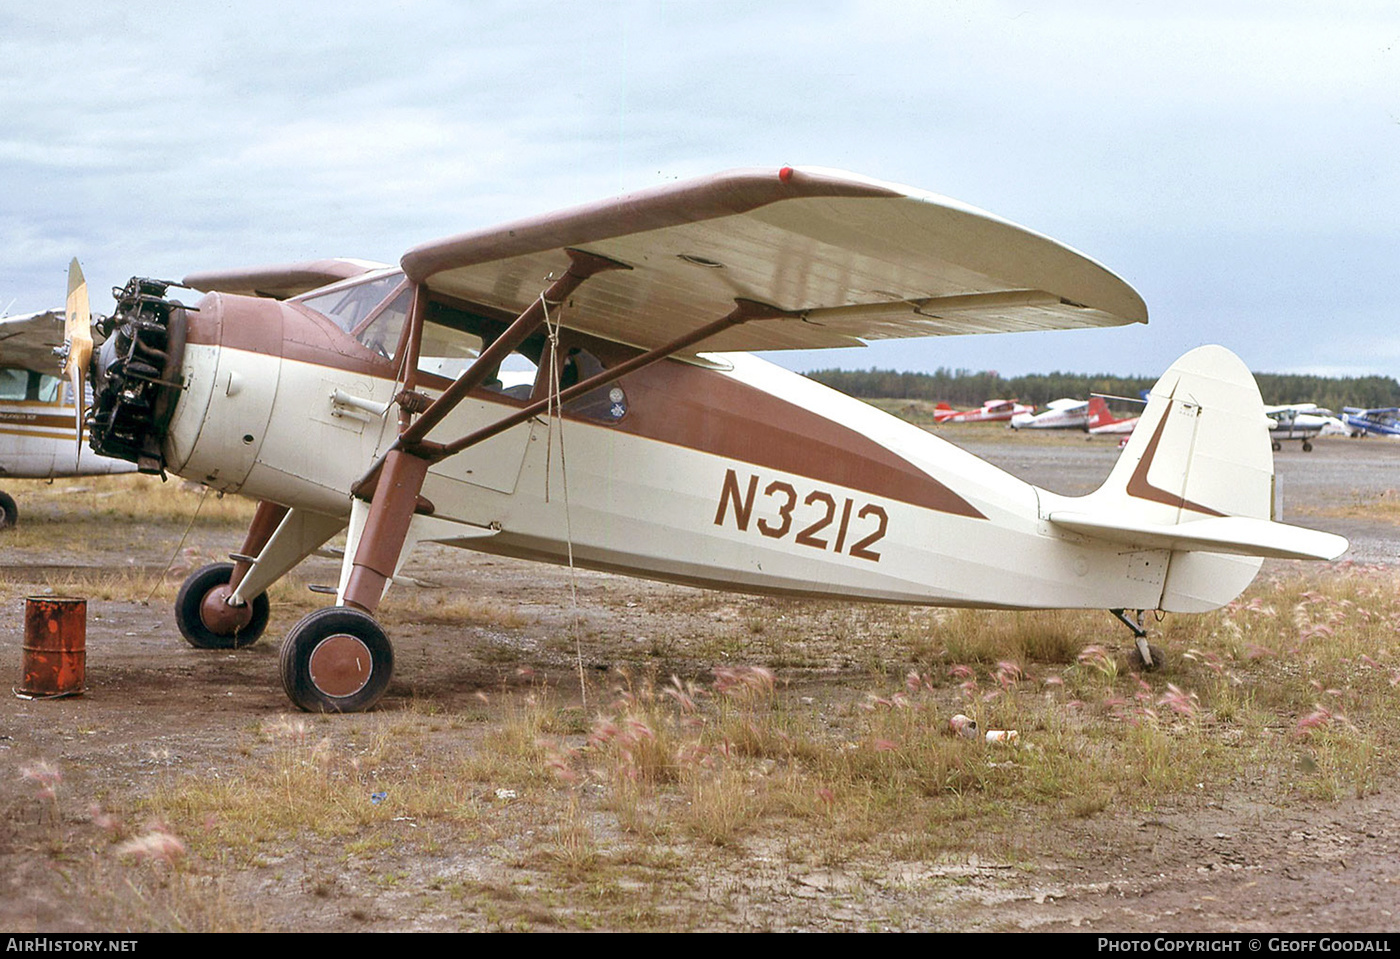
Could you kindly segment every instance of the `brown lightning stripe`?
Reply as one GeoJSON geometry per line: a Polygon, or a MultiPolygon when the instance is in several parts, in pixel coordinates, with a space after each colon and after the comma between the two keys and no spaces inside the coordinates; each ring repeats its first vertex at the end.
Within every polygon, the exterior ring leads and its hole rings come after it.
{"type": "Polygon", "coordinates": [[[1142,457],[1126,485],[1126,491],[1130,496],[1200,513],[1211,516],[1222,517],[1226,515],[1209,507],[1187,500],[1181,495],[1172,493],[1148,483],[1147,476],[1156,454],[1160,440],[1166,427],[1174,399],[1169,399],[1167,407],[1144,452],[1142,457]]]}

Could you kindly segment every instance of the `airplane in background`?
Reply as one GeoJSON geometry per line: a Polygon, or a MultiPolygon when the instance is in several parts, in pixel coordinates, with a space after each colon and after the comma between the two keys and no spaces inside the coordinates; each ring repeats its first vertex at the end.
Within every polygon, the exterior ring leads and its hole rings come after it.
{"type": "Polygon", "coordinates": [[[1342,420],[1353,436],[1377,435],[1391,437],[1400,436],[1400,407],[1380,408],[1361,408],[1345,407],[1342,420]]]}
{"type": "Polygon", "coordinates": [[[1039,413],[1022,413],[1012,417],[1009,423],[1010,428],[1017,430],[1024,429],[1087,429],[1089,417],[1089,402],[1063,398],[1048,403],[1045,409],[1039,413]]]}
{"type": "Polygon", "coordinates": [[[1276,451],[1281,450],[1283,441],[1300,440],[1303,452],[1311,452],[1313,448],[1311,440],[1321,434],[1330,432],[1345,433],[1347,427],[1330,411],[1309,402],[1299,404],[1275,406],[1266,406],[1264,411],[1270,422],[1272,448],[1276,451]]]}
{"type": "Polygon", "coordinates": [[[935,424],[1007,421],[1016,415],[1033,412],[1033,407],[1010,400],[988,400],[979,408],[961,411],[955,410],[947,402],[940,402],[934,409],[935,424]]]}
{"type": "MultiPolygon", "coordinates": [[[[0,318],[0,478],[48,478],[135,472],[135,465],[127,461],[101,456],[86,448],[81,441],[82,408],[74,400],[74,384],[59,377],[72,341],[63,312],[45,311],[0,318]]],[[[19,509],[12,495],[0,490],[0,529],[15,526],[19,509]]],[[[70,287],[83,283],[76,260],[70,266],[70,287]]],[[[77,386],[89,395],[92,389],[81,381],[77,386]]]]}
{"type": "Polygon", "coordinates": [[[1088,401],[1088,412],[1087,431],[1094,435],[1127,435],[1132,433],[1140,420],[1140,416],[1121,418],[1114,417],[1108,407],[1104,397],[1095,395],[1088,401]]]}
{"type": "Polygon", "coordinates": [[[92,368],[98,388],[90,421],[93,449],[260,501],[233,561],[197,569],[179,589],[174,618],[194,646],[227,650],[257,641],[269,621],[268,588],[337,533],[347,538],[334,604],[306,615],[289,631],[278,653],[283,688],[300,709],[341,712],[371,708],[386,692],[394,667],[393,646],[374,612],[416,544],[430,542],[713,588],[782,595],[958,607],[1106,609],[1131,630],[1143,664],[1156,665],[1142,611],[1205,611],[1231,601],[1251,582],[1265,557],[1333,559],[1348,547],[1342,537],[1269,521],[1273,462],[1257,388],[1245,364],[1222,347],[1201,347],[1180,358],[1154,386],[1138,429],[1099,491],[1069,498],[1030,485],[926,431],[743,351],[854,346],[875,338],[1110,326],[1147,321],[1138,293],[1099,263],[1040,234],[945,197],[837,171],[787,167],[720,173],[423,244],[404,253],[397,268],[342,272],[304,263],[188,275],[183,284],[207,292],[194,310],[168,297],[170,283],[134,277],[120,293],[92,368]],[[506,361],[534,372],[527,392],[500,375],[506,361]]]}

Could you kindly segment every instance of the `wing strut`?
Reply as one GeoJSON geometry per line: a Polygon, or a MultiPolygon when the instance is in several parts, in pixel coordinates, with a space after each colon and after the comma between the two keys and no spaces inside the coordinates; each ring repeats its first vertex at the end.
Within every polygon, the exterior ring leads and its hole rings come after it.
{"type": "MultiPolygon", "coordinates": [[[[555,401],[561,405],[610,383],[629,373],[667,358],[728,328],[751,320],[789,317],[793,314],[753,301],[739,298],[733,311],[726,316],[662,346],[603,371],[560,392],[555,401]]],[[[547,396],[488,426],[453,442],[443,445],[427,444],[420,454],[435,462],[461,452],[545,411],[551,401],[547,396]]]]}
{"type": "MultiPolygon", "coordinates": [[[[565,275],[556,281],[517,318],[422,414],[411,426],[401,432],[397,445],[406,449],[412,449],[419,444],[430,430],[434,427],[494,370],[500,362],[544,323],[546,305],[557,307],[592,275],[611,270],[632,268],[614,260],[577,250],[568,249],[571,265],[565,275]]],[[[414,326],[421,330],[421,319],[414,326]]]]}
{"type": "MultiPolygon", "coordinates": [[[[425,440],[425,436],[484,376],[500,356],[524,340],[544,320],[544,308],[538,300],[411,425],[403,429],[397,442],[353,490],[356,496],[371,502],[340,603],[373,614],[395,569],[415,510],[432,508],[419,495],[430,466],[544,412],[550,400],[538,400],[491,425],[445,445],[425,440]]],[[[726,329],[752,320],[793,317],[793,313],[740,297],[728,315],[559,392],[556,401],[562,403],[596,389],[638,369],[655,364],[726,329]]],[[[588,278],[569,272],[542,297],[556,304],[569,294],[555,289],[569,280],[569,292],[588,278]]],[[[610,260],[593,270],[617,268],[610,260]]]]}

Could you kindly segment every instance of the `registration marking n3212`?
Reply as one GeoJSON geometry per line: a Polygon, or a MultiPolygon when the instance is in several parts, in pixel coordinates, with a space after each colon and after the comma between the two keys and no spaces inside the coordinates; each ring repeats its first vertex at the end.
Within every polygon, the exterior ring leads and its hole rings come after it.
{"type": "Polygon", "coordinates": [[[714,520],[715,525],[723,527],[730,521],[741,533],[753,529],[762,536],[777,540],[792,536],[797,544],[820,550],[828,550],[879,563],[882,554],[870,548],[885,536],[888,528],[888,515],[884,507],[872,502],[858,503],[850,497],[840,497],[842,504],[838,508],[838,496],[821,488],[811,488],[802,495],[794,485],[784,480],[774,479],[762,487],[762,503],[757,520],[753,517],[755,502],[759,498],[760,476],[751,473],[743,484],[732,467],[726,471],[714,520]]]}

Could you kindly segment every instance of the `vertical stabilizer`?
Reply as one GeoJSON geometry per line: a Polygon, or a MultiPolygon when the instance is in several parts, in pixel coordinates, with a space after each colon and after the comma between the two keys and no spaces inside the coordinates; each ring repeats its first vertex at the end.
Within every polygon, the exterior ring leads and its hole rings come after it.
{"type": "Polygon", "coordinates": [[[1341,537],[1269,523],[1273,470],[1272,450],[1260,392],[1247,367],[1231,352],[1219,346],[1204,346],[1185,354],[1164,374],[1151,391],[1141,420],[1107,480],[1100,489],[1081,500],[1074,508],[1050,515],[1052,522],[1109,540],[1172,550],[1159,607],[1167,611],[1196,612],[1212,609],[1232,600],[1251,582],[1265,556],[1328,556],[1346,549],[1341,537]]]}

